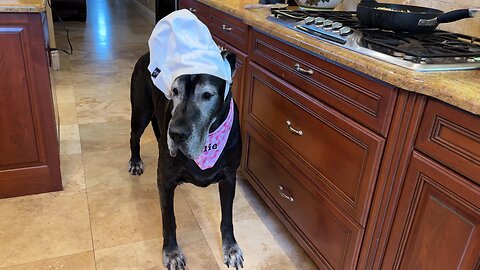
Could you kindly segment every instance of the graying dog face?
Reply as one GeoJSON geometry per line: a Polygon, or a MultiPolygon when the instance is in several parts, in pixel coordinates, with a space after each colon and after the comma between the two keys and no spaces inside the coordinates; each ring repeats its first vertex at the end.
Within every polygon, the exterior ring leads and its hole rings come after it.
{"type": "Polygon", "coordinates": [[[204,143],[208,135],[210,128],[215,121],[217,115],[223,106],[224,102],[224,97],[225,81],[214,76],[203,74],[197,75],[184,75],[180,76],[172,83],[172,90],[173,94],[172,99],[173,104],[172,117],[169,123],[167,135],[167,143],[171,156],[175,157],[179,149],[187,158],[194,159],[199,157],[204,148],[204,143]]]}

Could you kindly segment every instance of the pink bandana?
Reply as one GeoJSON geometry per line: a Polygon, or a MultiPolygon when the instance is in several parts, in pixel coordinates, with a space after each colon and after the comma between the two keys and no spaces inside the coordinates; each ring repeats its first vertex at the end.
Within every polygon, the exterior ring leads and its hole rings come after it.
{"type": "Polygon", "coordinates": [[[195,160],[196,164],[203,170],[213,167],[220,156],[225,146],[228,139],[231,128],[233,123],[234,113],[234,103],[232,97],[230,104],[229,112],[226,119],[216,130],[208,135],[205,145],[203,153],[195,160]]]}

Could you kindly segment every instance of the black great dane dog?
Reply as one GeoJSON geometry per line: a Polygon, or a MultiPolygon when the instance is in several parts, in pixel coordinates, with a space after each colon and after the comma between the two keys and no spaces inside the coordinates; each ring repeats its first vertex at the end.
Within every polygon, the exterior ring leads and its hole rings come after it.
{"type": "MultiPolygon", "coordinates": [[[[216,163],[212,168],[203,170],[191,159],[198,156],[205,148],[204,142],[209,133],[215,130],[224,121],[228,114],[232,97],[231,90],[224,98],[226,81],[214,76],[205,74],[181,75],[174,80],[171,90],[173,94],[172,99],[168,100],[165,96],[152,82],[148,68],[149,60],[149,53],[145,53],[136,63],[131,80],[131,104],[132,108],[131,125],[131,137],[130,141],[131,155],[129,170],[132,175],[139,175],[143,173],[143,163],[140,157],[140,138],[147,126],[151,123],[158,142],[159,153],[157,175],[157,183],[159,192],[163,222],[163,265],[170,270],[185,270],[185,258],[177,243],[176,234],[176,225],[174,211],[174,194],[176,186],[182,183],[191,183],[197,186],[204,187],[217,182],[219,187],[222,219],[220,225],[222,240],[224,262],[228,267],[243,268],[243,255],[234,236],[232,220],[232,209],[236,184],[236,172],[240,163],[241,149],[241,140],[237,106],[234,107],[234,120],[224,149],[216,163]]],[[[236,56],[232,53],[223,50],[222,57],[228,60],[233,74],[235,68],[236,56]]]]}

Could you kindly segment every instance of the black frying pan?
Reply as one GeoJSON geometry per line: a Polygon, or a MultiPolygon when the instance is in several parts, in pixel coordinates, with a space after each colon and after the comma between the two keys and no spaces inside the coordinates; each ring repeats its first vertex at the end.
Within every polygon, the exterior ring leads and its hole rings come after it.
{"type": "Polygon", "coordinates": [[[404,31],[416,33],[422,33],[432,31],[441,23],[453,22],[462,19],[474,17],[480,15],[480,9],[464,9],[456,10],[445,13],[441,10],[416,6],[391,4],[385,3],[379,3],[374,0],[362,0],[357,7],[357,16],[360,22],[361,23],[368,26],[387,30],[400,31],[404,31]]]}

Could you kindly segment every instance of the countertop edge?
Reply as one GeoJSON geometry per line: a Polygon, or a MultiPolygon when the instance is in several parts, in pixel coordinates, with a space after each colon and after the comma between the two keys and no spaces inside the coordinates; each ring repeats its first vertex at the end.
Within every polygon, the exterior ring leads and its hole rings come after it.
{"type": "Polygon", "coordinates": [[[12,1],[12,3],[7,5],[0,5],[0,12],[5,13],[38,13],[45,12],[47,3],[46,0],[40,0],[36,3],[21,3],[21,1],[12,1]]]}

